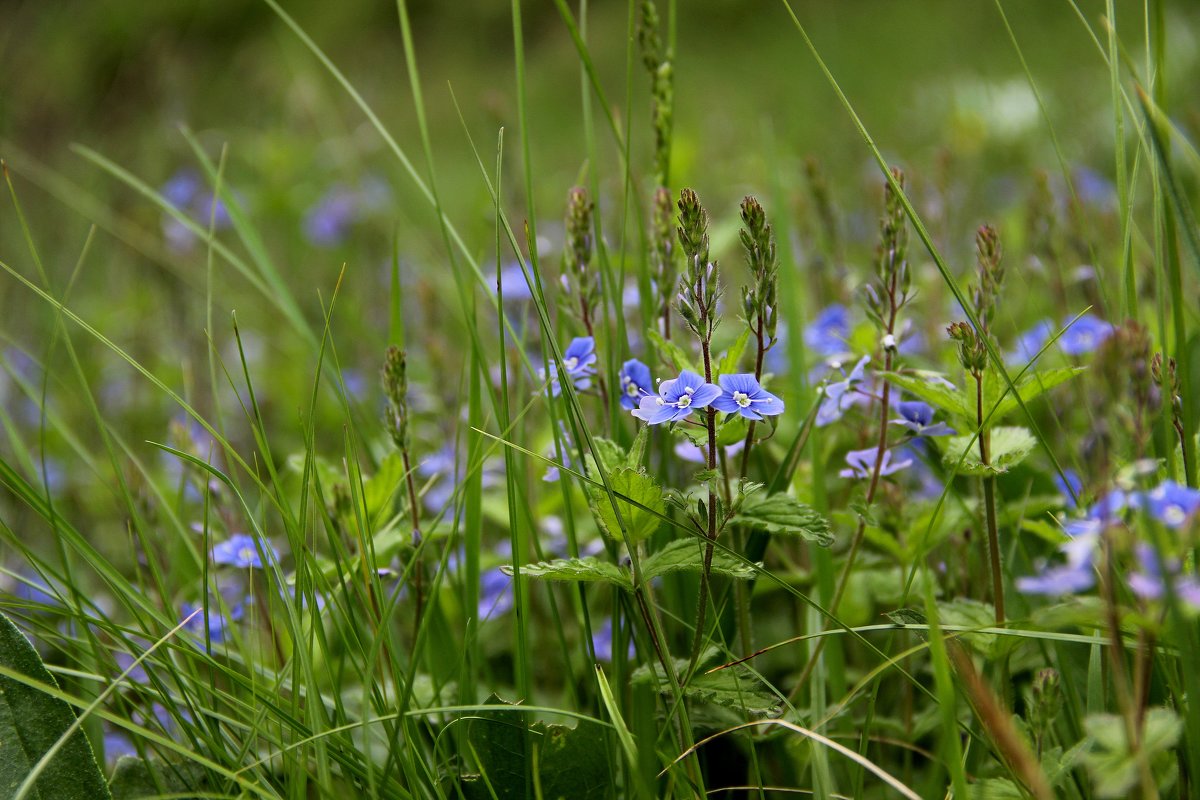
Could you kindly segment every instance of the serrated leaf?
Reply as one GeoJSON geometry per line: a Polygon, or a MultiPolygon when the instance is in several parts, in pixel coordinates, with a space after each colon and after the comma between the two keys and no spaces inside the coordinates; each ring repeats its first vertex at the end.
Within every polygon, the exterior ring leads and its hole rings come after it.
{"type": "MultiPolygon", "coordinates": [[[[632,584],[628,575],[617,565],[599,559],[593,556],[578,558],[560,559],[523,565],[520,570],[522,575],[549,580],[580,582],[604,582],[632,591],[632,584]]],[[[513,575],[512,566],[504,566],[500,568],[505,574],[513,575]]]]}
{"type": "MultiPolygon", "coordinates": [[[[995,626],[995,608],[990,604],[964,598],[938,603],[939,621],[941,625],[968,628],[989,628],[995,626]]],[[[1022,642],[1020,638],[986,633],[964,633],[959,635],[958,639],[990,660],[996,660],[1004,657],[1022,642]]]]}
{"type": "MultiPolygon", "coordinates": [[[[693,676],[683,688],[684,695],[693,700],[739,710],[754,716],[776,716],[780,712],[782,703],[778,697],[768,691],[762,682],[743,664],[710,673],[700,672],[693,676]]],[[[659,663],[637,667],[630,678],[633,685],[654,686],[664,695],[671,695],[672,690],[659,663]]],[[[709,648],[697,663],[712,664],[717,654],[716,648],[709,648]]],[[[686,659],[675,659],[676,672],[683,672],[688,667],[686,659]]]]}
{"type": "MultiPolygon", "coordinates": [[[[613,493],[623,495],[659,514],[665,514],[666,509],[662,490],[656,481],[642,469],[621,468],[608,473],[608,481],[613,493]]],[[[617,503],[628,534],[634,542],[646,539],[658,530],[661,520],[656,514],[633,505],[617,497],[617,503]]],[[[622,541],[621,528],[607,492],[602,487],[588,486],[589,504],[599,526],[604,533],[616,541],[622,541]]]]}
{"type": "MultiPolygon", "coordinates": [[[[0,675],[0,797],[11,797],[37,763],[60,739],[75,722],[75,714],[68,703],[17,679],[0,675]]],[[[102,800],[111,796],[86,737],[81,729],[76,729],[50,760],[35,783],[31,797],[59,800],[102,800]]],[[[0,614],[0,664],[13,673],[23,675],[40,684],[57,687],[57,683],[43,664],[30,642],[6,615],[0,614]]]]}
{"type": "MultiPolygon", "coordinates": [[[[1093,714],[1086,718],[1084,724],[1090,746],[1082,758],[1094,785],[1096,796],[1104,798],[1127,797],[1138,780],[1137,756],[1130,745],[1124,720],[1115,714],[1093,714]]],[[[1145,716],[1139,744],[1142,756],[1150,760],[1152,774],[1161,792],[1167,790],[1177,779],[1177,764],[1172,752],[1182,732],[1182,722],[1174,712],[1167,708],[1157,707],[1149,709],[1145,716]]]]}
{"type": "Polygon", "coordinates": [[[881,372],[882,377],[923,401],[949,414],[974,421],[976,416],[974,397],[957,388],[952,388],[946,384],[941,376],[934,373],[909,373],[881,372]]]}
{"type": "Polygon", "coordinates": [[[943,457],[943,464],[963,475],[991,475],[1005,472],[1021,463],[1036,446],[1037,441],[1027,428],[1002,426],[991,429],[990,450],[990,463],[986,466],[981,461],[978,448],[978,440],[972,441],[973,435],[964,435],[952,437],[946,442],[943,457]]]}
{"type": "Polygon", "coordinates": [[[615,442],[602,437],[593,437],[594,451],[599,460],[600,465],[607,474],[626,466],[626,451],[615,442]]]}
{"type": "Polygon", "coordinates": [[[732,522],[772,533],[798,535],[823,547],[832,544],[833,538],[828,521],[811,507],[788,495],[782,493],[768,496],[758,495],[747,497],[732,522]]]}
{"type": "Polygon", "coordinates": [[[512,800],[534,796],[533,785],[526,785],[526,763],[536,763],[536,779],[541,791],[539,796],[547,799],[578,798],[585,800],[600,800],[613,794],[613,776],[610,769],[605,730],[599,726],[580,721],[575,727],[541,722],[530,723],[530,716],[492,694],[486,704],[496,710],[485,710],[468,722],[468,739],[480,772],[463,776],[461,787],[468,800],[482,799],[512,800]]]}
{"type": "Polygon", "coordinates": [[[705,484],[711,481],[715,481],[719,478],[721,473],[716,469],[707,469],[698,471],[693,477],[693,479],[696,483],[705,484]]]}
{"type": "MultiPolygon", "coordinates": [[[[1045,370],[1028,373],[1014,384],[1023,403],[1028,403],[1086,370],[1083,366],[1045,370]]],[[[1019,403],[1010,391],[999,402],[991,416],[992,421],[998,421],[1005,415],[1019,408],[1019,403]]],[[[999,386],[995,392],[984,395],[990,399],[994,396],[999,396],[1007,387],[999,386]]],[[[985,415],[990,408],[989,404],[985,408],[985,415]]]]}
{"type": "MultiPolygon", "coordinates": [[[[689,538],[672,541],[657,552],[643,560],[642,567],[644,578],[649,580],[664,574],[681,571],[694,572],[701,572],[703,568],[704,540],[697,538],[689,538]]],[[[724,551],[714,550],[710,572],[738,579],[749,579],[755,577],[756,571],[753,566],[737,559],[724,551]]]]}
{"type": "Polygon", "coordinates": [[[693,360],[683,349],[673,342],[665,339],[656,329],[646,329],[646,335],[658,352],[671,361],[676,371],[690,370],[694,372],[701,372],[693,360]]]}
{"type": "Polygon", "coordinates": [[[631,445],[625,457],[623,466],[634,469],[641,467],[644,459],[648,438],[649,426],[642,426],[631,445]]]}
{"type": "Polygon", "coordinates": [[[747,327],[720,359],[717,365],[717,375],[737,373],[737,366],[744,352],[750,336],[750,331],[747,327]]]}

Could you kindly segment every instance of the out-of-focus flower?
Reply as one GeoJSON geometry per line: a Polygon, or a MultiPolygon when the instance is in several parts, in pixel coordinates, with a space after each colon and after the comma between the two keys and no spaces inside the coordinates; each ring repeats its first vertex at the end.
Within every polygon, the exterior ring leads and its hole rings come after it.
{"type": "Polygon", "coordinates": [[[1072,509],[1076,508],[1083,489],[1083,482],[1076,471],[1069,469],[1065,469],[1062,476],[1056,473],[1053,477],[1054,483],[1063,497],[1066,507],[1072,509]]]}
{"type": "Polygon", "coordinates": [[[849,313],[846,307],[839,304],[833,304],[821,310],[809,325],[805,327],[803,337],[805,345],[809,350],[824,357],[832,357],[849,353],[847,342],[850,332],[849,313]]]}
{"type": "Polygon", "coordinates": [[[1070,326],[1059,339],[1058,344],[1063,353],[1069,356],[1079,356],[1092,352],[1114,332],[1114,326],[1090,314],[1086,314],[1071,324],[1069,319],[1063,323],[1070,326]]]}
{"type": "Polygon", "coordinates": [[[953,435],[957,432],[944,422],[933,423],[934,409],[929,405],[920,401],[903,401],[898,404],[899,419],[890,420],[891,424],[901,425],[908,430],[915,436],[942,436],[953,435]]]}
{"type": "Polygon", "coordinates": [[[481,588],[477,612],[480,619],[485,620],[495,617],[502,616],[512,609],[514,603],[513,594],[511,590],[512,578],[498,567],[482,572],[480,576],[481,588]]]}
{"type": "MultiPolygon", "coordinates": [[[[1153,547],[1145,543],[1138,543],[1135,548],[1135,554],[1141,570],[1127,574],[1127,582],[1132,592],[1142,598],[1149,600],[1160,600],[1166,592],[1166,583],[1163,576],[1162,565],[1153,547]]],[[[1172,558],[1167,561],[1167,570],[1172,577],[1172,583],[1176,596],[1185,603],[1195,608],[1200,608],[1200,583],[1194,575],[1180,575],[1181,565],[1178,559],[1172,558]]]]}
{"type": "MultiPolygon", "coordinates": [[[[604,662],[611,662],[613,658],[613,627],[611,618],[606,618],[599,628],[594,630],[592,639],[596,660],[604,662]]],[[[628,656],[631,660],[635,654],[634,644],[631,638],[628,645],[628,656]]]]}
{"type": "MultiPolygon", "coordinates": [[[[262,568],[263,564],[254,538],[248,535],[240,533],[235,533],[227,540],[213,546],[213,560],[215,564],[247,569],[252,568],[262,568]]],[[[272,559],[277,561],[279,557],[278,551],[269,543],[264,542],[264,550],[271,554],[272,559]]]]}
{"type": "Polygon", "coordinates": [[[1169,480],[1149,491],[1130,496],[1130,506],[1143,509],[1155,519],[1170,528],[1179,528],[1186,524],[1200,506],[1200,490],[1192,489],[1169,480]]]}
{"type": "MultiPolygon", "coordinates": [[[[847,453],[846,461],[849,467],[838,472],[841,477],[853,479],[867,479],[871,477],[878,454],[878,448],[873,447],[860,450],[854,450],[847,453]]],[[[890,475],[911,466],[914,462],[910,457],[893,462],[891,450],[884,450],[880,466],[880,477],[890,475]]]]}
{"type": "MultiPolygon", "coordinates": [[[[577,390],[582,391],[588,389],[591,384],[591,376],[595,374],[595,363],[598,357],[595,351],[594,338],[585,336],[574,338],[563,353],[563,368],[577,390]]],[[[549,373],[552,396],[558,396],[561,392],[558,370],[554,361],[549,361],[549,373]]],[[[546,380],[546,370],[540,370],[541,380],[546,380]]]]}
{"type": "Polygon", "coordinates": [[[854,403],[858,385],[864,381],[865,366],[870,362],[870,356],[863,356],[857,363],[848,375],[841,381],[828,384],[824,388],[822,400],[816,418],[816,425],[820,427],[827,425],[841,418],[845,411],[854,403]]]}
{"type": "Polygon", "coordinates": [[[1006,361],[1010,364],[1023,364],[1033,360],[1044,346],[1054,331],[1053,323],[1049,320],[1041,320],[1031,328],[1020,335],[1014,345],[1014,349],[1006,355],[1006,361]]]}
{"type": "Polygon", "coordinates": [[[305,214],[303,225],[305,235],[309,242],[320,247],[330,247],[338,245],[343,241],[358,213],[360,200],[356,194],[343,186],[335,186],[326,192],[305,214]]]}

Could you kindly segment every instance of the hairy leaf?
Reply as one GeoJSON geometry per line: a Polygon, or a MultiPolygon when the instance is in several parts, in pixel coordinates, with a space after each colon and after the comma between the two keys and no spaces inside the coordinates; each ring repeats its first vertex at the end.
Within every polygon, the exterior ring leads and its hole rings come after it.
{"type": "Polygon", "coordinates": [[[760,494],[747,497],[732,522],[772,533],[798,535],[823,547],[832,544],[833,538],[828,521],[811,507],[788,495],[782,493],[766,496],[760,494]]]}

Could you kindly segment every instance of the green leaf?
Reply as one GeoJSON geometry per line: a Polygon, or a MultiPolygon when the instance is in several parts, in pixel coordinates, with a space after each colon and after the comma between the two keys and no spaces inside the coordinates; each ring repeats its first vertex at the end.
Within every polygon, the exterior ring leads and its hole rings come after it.
{"type": "MultiPolygon", "coordinates": [[[[29,773],[75,722],[75,714],[68,703],[15,678],[0,674],[0,797],[11,798],[29,773]]],[[[34,785],[34,792],[26,796],[43,800],[99,800],[111,797],[86,737],[81,729],[76,729],[48,763],[34,785]]],[[[42,663],[29,641],[7,616],[0,614],[0,664],[7,670],[56,689],[57,683],[42,663]]]]}
{"type": "Polygon", "coordinates": [[[369,519],[378,522],[390,516],[395,497],[405,479],[403,460],[398,452],[392,451],[382,461],[377,472],[363,483],[363,497],[367,513],[369,519]]]}
{"type": "Polygon", "coordinates": [[[690,370],[694,372],[701,372],[689,355],[675,343],[664,338],[657,330],[647,328],[646,333],[647,337],[664,357],[671,361],[676,371],[690,370]]]}
{"type": "MultiPolygon", "coordinates": [[[[1028,373],[1016,382],[1016,389],[1022,401],[1028,403],[1050,390],[1085,371],[1085,367],[1067,367],[1028,373]]],[[[995,421],[1020,407],[1012,392],[1008,392],[1000,401],[991,417],[995,421]]],[[[1000,389],[994,393],[998,396],[1004,389],[1000,389]]],[[[985,406],[985,414],[989,412],[990,406],[985,406]]],[[[991,393],[986,396],[990,399],[991,393]]]]}
{"type": "Polygon", "coordinates": [[[716,371],[718,375],[736,373],[738,364],[744,352],[750,336],[750,331],[747,327],[721,358],[717,364],[717,369],[716,371]]]}
{"type": "MultiPolygon", "coordinates": [[[[938,612],[940,624],[944,626],[955,626],[965,628],[990,628],[995,626],[995,608],[990,604],[964,598],[938,603],[938,612]]],[[[990,660],[997,660],[1005,656],[1021,643],[1021,638],[996,634],[980,633],[965,633],[958,636],[959,640],[972,648],[990,660]]]]}
{"type": "Polygon", "coordinates": [[[644,459],[648,438],[649,426],[642,426],[630,447],[628,452],[625,457],[623,466],[633,469],[641,468],[644,459]]]}
{"type": "MultiPolygon", "coordinates": [[[[522,575],[549,580],[581,582],[605,582],[632,591],[632,583],[628,575],[617,565],[603,561],[593,556],[577,558],[563,559],[527,564],[521,567],[522,575]]],[[[513,567],[505,565],[500,568],[505,574],[513,575],[513,567]]]]}
{"type": "Polygon", "coordinates": [[[575,727],[539,722],[529,725],[529,714],[514,710],[515,706],[493,695],[486,702],[497,709],[484,711],[468,722],[468,741],[480,772],[463,776],[461,787],[468,800],[482,799],[512,800],[535,796],[534,784],[526,785],[526,763],[536,764],[536,775],[531,776],[541,789],[537,796],[551,800],[566,798],[597,800],[611,796],[615,790],[608,757],[608,744],[604,728],[580,721],[575,727]]]}
{"type": "Polygon", "coordinates": [[[132,756],[123,756],[117,761],[109,787],[114,800],[148,800],[166,795],[175,796],[189,796],[194,793],[203,793],[212,791],[205,768],[192,762],[167,763],[157,760],[146,760],[132,756]]]}
{"type": "Polygon", "coordinates": [[[963,435],[952,437],[946,442],[943,454],[943,464],[963,475],[986,475],[1002,473],[1018,465],[1037,446],[1037,441],[1027,428],[1002,426],[991,429],[990,452],[990,464],[984,465],[979,457],[978,440],[972,441],[973,435],[963,435]]]}
{"type": "Polygon", "coordinates": [[[974,422],[976,418],[975,398],[962,390],[947,386],[941,374],[918,371],[910,373],[880,372],[882,376],[894,385],[898,386],[923,401],[945,412],[974,422]]]}
{"type": "MultiPolygon", "coordinates": [[[[767,690],[765,686],[746,665],[740,664],[710,673],[701,671],[694,675],[683,688],[684,695],[693,700],[739,710],[756,717],[775,716],[780,713],[782,700],[767,690]]],[[[661,663],[639,666],[633,673],[631,678],[632,684],[656,687],[661,694],[671,696],[673,691],[664,674],[661,663]]],[[[713,665],[718,652],[715,648],[709,648],[698,662],[703,665],[713,665]]],[[[676,672],[682,673],[688,668],[687,659],[676,659],[676,672]]]]}
{"type": "Polygon", "coordinates": [[[726,417],[725,421],[720,424],[717,435],[718,446],[725,447],[744,441],[748,430],[748,422],[745,417],[739,414],[726,417]]]}
{"type": "MultiPolygon", "coordinates": [[[[608,473],[608,481],[613,493],[627,497],[659,514],[665,514],[666,509],[662,490],[656,481],[641,469],[621,468],[608,473]]],[[[629,536],[635,542],[646,539],[658,530],[661,520],[657,515],[618,498],[617,502],[629,536]]],[[[603,488],[588,485],[587,490],[591,509],[601,530],[615,541],[622,541],[621,528],[607,492],[603,488]]]]}
{"type": "Polygon", "coordinates": [[[613,441],[602,437],[593,437],[595,448],[595,453],[599,460],[601,466],[606,474],[626,466],[626,451],[613,441]]]}
{"type": "MultiPolygon", "coordinates": [[[[1096,795],[1102,798],[1127,798],[1138,779],[1137,757],[1129,744],[1124,719],[1114,714],[1093,714],[1086,718],[1084,724],[1090,746],[1082,758],[1092,780],[1096,795]]],[[[1150,760],[1153,776],[1160,791],[1167,791],[1177,778],[1177,763],[1172,752],[1182,732],[1182,722],[1174,712],[1166,708],[1157,707],[1149,709],[1144,718],[1140,747],[1144,756],[1150,760]]]]}
{"type": "MultiPolygon", "coordinates": [[[[642,567],[644,578],[649,580],[661,575],[677,571],[701,572],[703,568],[704,540],[696,538],[674,540],[644,560],[642,567]]],[[[752,566],[723,551],[714,550],[710,570],[711,574],[719,574],[738,579],[749,579],[755,577],[757,571],[752,566]]]]}
{"type": "Polygon", "coordinates": [[[811,507],[786,494],[779,493],[771,496],[755,495],[746,498],[732,522],[771,533],[798,535],[823,547],[832,544],[833,538],[828,521],[811,507]]]}

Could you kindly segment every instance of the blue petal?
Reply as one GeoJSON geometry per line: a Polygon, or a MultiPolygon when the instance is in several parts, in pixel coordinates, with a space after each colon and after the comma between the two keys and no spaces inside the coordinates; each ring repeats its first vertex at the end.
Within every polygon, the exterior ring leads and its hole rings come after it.
{"type": "Polygon", "coordinates": [[[704,383],[694,392],[690,406],[693,408],[705,408],[721,395],[721,389],[713,384],[704,383]]]}
{"type": "Polygon", "coordinates": [[[751,395],[760,390],[759,384],[752,373],[740,373],[736,374],[720,375],[718,379],[720,387],[731,394],[735,392],[741,392],[751,395]]]}

